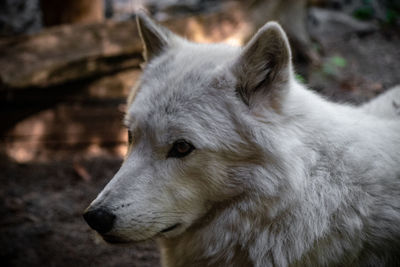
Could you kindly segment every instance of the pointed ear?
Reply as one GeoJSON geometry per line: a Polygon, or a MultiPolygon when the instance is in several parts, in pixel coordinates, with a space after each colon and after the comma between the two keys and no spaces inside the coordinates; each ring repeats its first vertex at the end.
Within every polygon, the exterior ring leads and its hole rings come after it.
{"type": "Polygon", "coordinates": [[[237,79],[236,89],[238,94],[244,102],[250,107],[266,102],[269,97],[275,102],[280,100],[278,97],[287,86],[286,86],[291,76],[291,53],[287,37],[285,33],[279,24],[275,22],[269,22],[261,28],[243,49],[239,57],[235,62],[233,66],[233,73],[237,79]]]}
{"type": "Polygon", "coordinates": [[[179,37],[164,27],[158,24],[148,17],[145,13],[141,11],[136,16],[137,25],[140,37],[144,46],[144,50],[143,54],[145,61],[148,61],[160,54],[166,49],[171,46],[177,43],[179,37]]]}

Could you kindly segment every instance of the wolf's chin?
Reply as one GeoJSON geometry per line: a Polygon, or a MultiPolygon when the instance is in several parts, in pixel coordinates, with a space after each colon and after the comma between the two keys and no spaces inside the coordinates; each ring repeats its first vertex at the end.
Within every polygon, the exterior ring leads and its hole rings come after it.
{"type": "Polygon", "coordinates": [[[155,236],[150,236],[146,238],[139,239],[135,239],[125,238],[118,236],[110,234],[106,234],[100,235],[104,241],[110,244],[117,244],[115,245],[142,242],[153,238],[162,237],[166,238],[174,236],[183,230],[181,228],[182,224],[180,223],[176,223],[162,230],[154,235],[155,236]]]}

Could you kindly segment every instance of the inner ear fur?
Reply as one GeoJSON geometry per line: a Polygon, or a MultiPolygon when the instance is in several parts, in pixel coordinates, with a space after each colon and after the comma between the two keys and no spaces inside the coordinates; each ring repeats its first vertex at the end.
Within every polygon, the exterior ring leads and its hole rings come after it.
{"type": "Polygon", "coordinates": [[[243,49],[238,59],[233,66],[233,73],[237,79],[236,91],[246,105],[250,106],[254,105],[258,102],[263,101],[269,95],[275,98],[285,86],[290,79],[291,71],[291,53],[287,36],[279,24],[275,22],[269,22],[261,28],[243,49]]]}
{"type": "Polygon", "coordinates": [[[136,20],[139,33],[144,47],[143,56],[145,61],[149,61],[160,54],[169,47],[175,44],[178,38],[176,35],[164,27],[158,24],[151,19],[142,11],[136,14],[136,20]]]}

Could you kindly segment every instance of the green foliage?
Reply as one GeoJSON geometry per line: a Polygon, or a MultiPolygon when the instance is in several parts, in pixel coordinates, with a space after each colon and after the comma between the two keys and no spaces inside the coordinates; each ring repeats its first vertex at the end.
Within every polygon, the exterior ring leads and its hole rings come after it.
{"type": "Polygon", "coordinates": [[[369,5],[366,5],[358,8],[353,12],[353,16],[358,19],[363,20],[368,20],[372,19],[374,15],[374,11],[373,7],[369,5]]]}
{"type": "Polygon", "coordinates": [[[347,65],[347,60],[344,58],[340,56],[331,56],[333,57],[329,57],[323,64],[322,69],[323,73],[329,76],[335,76],[339,74],[342,68],[346,67],[347,65]]]}
{"type": "Polygon", "coordinates": [[[385,24],[386,23],[391,25],[395,25],[396,22],[399,18],[400,20],[400,13],[394,9],[388,9],[386,12],[385,24]]]}
{"type": "Polygon", "coordinates": [[[342,67],[341,68],[346,66],[347,64],[347,60],[345,58],[338,56],[332,56],[334,57],[330,57],[332,58],[330,59],[333,64],[338,67],[342,67]]]}
{"type": "Polygon", "coordinates": [[[394,25],[400,20],[400,0],[386,0],[380,3],[382,10],[381,12],[375,10],[376,6],[374,6],[373,0],[363,0],[362,5],[353,11],[353,16],[358,19],[363,20],[367,20],[376,19],[381,22],[385,24],[394,25]]]}
{"type": "Polygon", "coordinates": [[[301,83],[306,83],[306,82],[305,78],[301,75],[299,74],[295,74],[295,79],[301,83]]]}

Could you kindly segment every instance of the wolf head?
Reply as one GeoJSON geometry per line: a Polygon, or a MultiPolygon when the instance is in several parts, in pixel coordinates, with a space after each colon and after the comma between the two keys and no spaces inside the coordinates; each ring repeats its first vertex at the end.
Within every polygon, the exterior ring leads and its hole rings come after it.
{"type": "Polygon", "coordinates": [[[263,174],[266,194],[274,195],[282,185],[277,176],[276,164],[270,164],[278,159],[277,150],[270,147],[280,147],[273,134],[267,137],[260,124],[270,123],[273,128],[273,117],[280,113],[283,101],[292,82],[291,53],[286,35],[277,23],[271,22],[262,27],[244,48],[233,47],[223,44],[198,44],[187,41],[155,23],[142,13],[136,19],[144,47],[145,66],[138,87],[138,94],[128,100],[129,107],[125,117],[125,124],[131,137],[128,153],[119,171],[88,208],[84,216],[90,226],[99,232],[108,242],[123,242],[138,241],[156,237],[173,237],[181,234],[197,223],[218,203],[232,201],[255,190],[252,180],[266,170],[257,167],[267,164],[275,166],[263,174]],[[262,115],[267,109],[271,115],[270,122],[262,115]]]}

